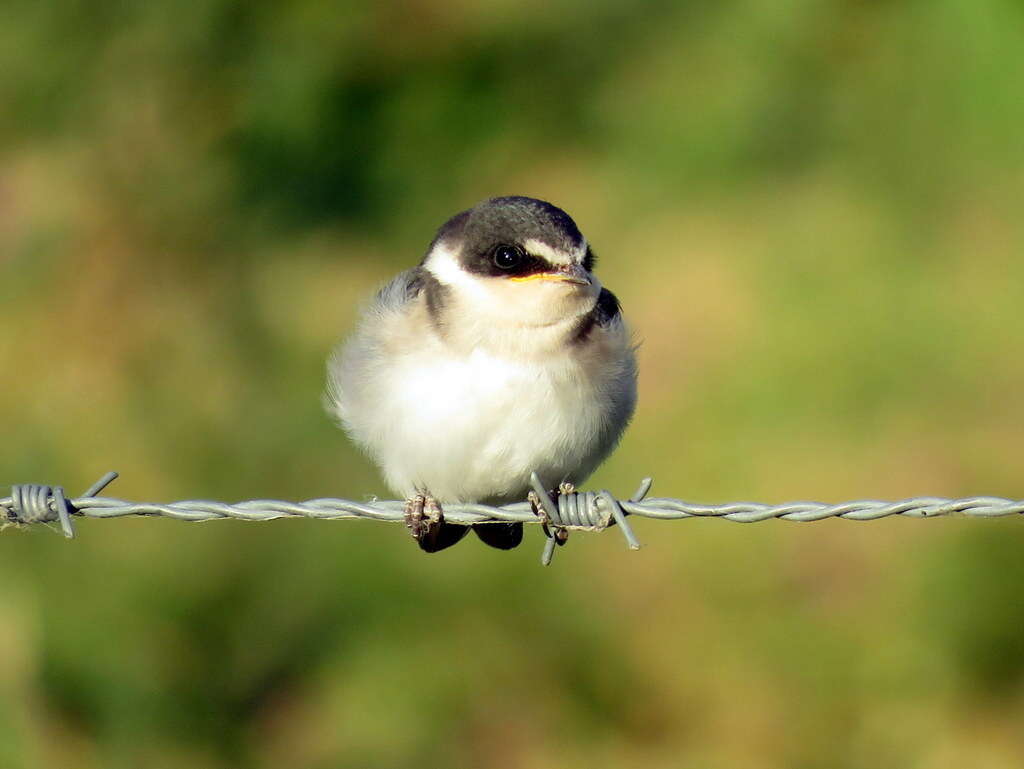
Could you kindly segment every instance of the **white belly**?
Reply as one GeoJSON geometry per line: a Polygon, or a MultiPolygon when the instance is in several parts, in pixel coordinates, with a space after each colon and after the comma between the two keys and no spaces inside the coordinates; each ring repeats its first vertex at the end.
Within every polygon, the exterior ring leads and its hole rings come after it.
{"type": "Polygon", "coordinates": [[[392,490],[405,496],[425,490],[441,501],[479,501],[502,502],[526,499],[530,472],[535,469],[550,488],[565,480],[581,483],[601,458],[599,447],[604,410],[597,395],[599,389],[573,360],[514,362],[478,350],[460,358],[423,353],[405,355],[376,371],[359,385],[360,395],[344,409],[343,417],[351,433],[377,459],[392,490]]]}

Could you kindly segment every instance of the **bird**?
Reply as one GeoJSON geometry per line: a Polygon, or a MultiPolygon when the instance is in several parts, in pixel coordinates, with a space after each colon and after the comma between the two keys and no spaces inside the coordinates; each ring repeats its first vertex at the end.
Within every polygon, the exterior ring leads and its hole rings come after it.
{"type": "Polygon", "coordinates": [[[483,543],[505,551],[519,545],[523,536],[523,523],[491,522],[465,526],[444,521],[443,504],[472,502],[499,506],[527,498],[532,470],[564,494],[581,484],[617,445],[635,410],[637,398],[636,347],[617,298],[594,274],[595,253],[571,217],[553,204],[532,197],[508,196],[487,199],[451,217],[440,227],[419,264],[402,272],[381,288],[364,312],[353,334],[333,351],[328,361],[325,406],[352,438],[377,464],[390,488],[405,499],[404,521],[422,550],[435,553],[460,541],[471,528],[483,543]]]}

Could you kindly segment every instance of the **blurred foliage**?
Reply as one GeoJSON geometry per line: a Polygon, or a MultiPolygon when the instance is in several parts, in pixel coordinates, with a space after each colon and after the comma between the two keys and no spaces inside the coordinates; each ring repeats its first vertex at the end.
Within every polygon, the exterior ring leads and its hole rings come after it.
{"type": "MultiPolygon", "coordinates": [[[[592,481],[624,493],[652,473],[659,494],[709,500],[986,495],[1022,496],[1019,443],[1024,432],[1024,216],[1024,6],[1015,0],[735,0],[728,2],[393,3],[7,1],[0,15],[0,352],[8,370],[0,396],[0,483],[53,482],[77,493],[110,467],[124,474],[108,493],[136,499],[350,496],[385,493],[375,472],[320,410],[324,359],[375,285],[418,259],[440,221],[483,197],[511,192],[547,198],[569,209],[602,256],[601,278],[618,293],[641,342],[641,408],[621,448],[592,481]]],[[[636,523],[645,550],[627,553],[617,535],[575,537],[548,571],[538,568],[539,534],[509,555],[468,544],[427,559],[397,527],[359,523],[81,522],[73,544],[46,530],[3,531],[0,576],[0,767],[735,767],[1020,767],[1024,761],[1023,527],[1019,520],[792,524],[636,523]]]]}

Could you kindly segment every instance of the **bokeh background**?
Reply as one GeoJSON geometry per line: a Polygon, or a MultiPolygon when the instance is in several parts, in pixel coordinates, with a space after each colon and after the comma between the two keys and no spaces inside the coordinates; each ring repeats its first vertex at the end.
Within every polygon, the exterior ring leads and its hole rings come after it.
{"type": "MultiPolygon", "coordinates": [[[[106,494],[140,500],[352,497],[387,494],[373,468],[322,413],[323,361],[378,283],[419,259],[436,227],[451,214],[493,194],[529,194],[566,207],[596,247],[602,280],[617,292],[641,342],[640,408],[623,444],[590,483],[625,494],[653,474],[656,494],[705,501],[1024,494],[1024,6],[1018,0],[631,2],[351,2],[9,0],[0,12],[0,483],[50,482],[77,494],[108,468],[123,474],[106,494]]],[[[549,569],[539,567],[540,531],[511,554],[467,542],[433,558],[420,554],[401,527],[361,522],[186,523],[129,519],[79,522],[73,543],[51,528],[6,529],[0,537],[0,760],[1,767],[737,767],[1021,767],[1024,751],[1024,522],[963,520],[736,524],[713,520],[634,523],[645,549],[628,553],[618,533],[575,536],[549,569]]]]}

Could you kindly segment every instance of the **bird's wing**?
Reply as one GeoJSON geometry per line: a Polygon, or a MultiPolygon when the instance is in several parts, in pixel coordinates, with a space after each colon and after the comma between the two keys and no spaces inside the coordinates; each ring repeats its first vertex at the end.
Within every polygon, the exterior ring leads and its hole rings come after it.
{"type": "Polygon", "coordinates": [[[620,331],[623,325],[620,303],[615,295],[606,288],[602,288],[595,305],[592,310],[582,317],[573,335],[573,342],[578,344],[587,342],[595,332],[606,331],[620,331]]]}
{"type": "Polygon", "coordinates": [[[607,377],[603,393],[606,399],[607,417],[605,421],[605,435],[599,442],[594,461],[599,461],[612,449],[631,418],[636,406],[637,394],[637,370],[635,354],[636,346],[622,316],[621,306],[616,296],[603,287],[593,310],[582,318],[574,336],[575,344],[604,351],[599,354],[603,375],[607,377]]]}
{"type": "Polygon", "coordinates": [[[382,287],[364,310],[356,332],[345,342],[337,347],[328,362],[327,390],[325,394],[325,406],[351,433],[353,429],[352,420],[365,409],[365,404],[372,401],[377,371],[386,360],[385,347],[389,339],[394,342],[401,333],[395,334],[396,327],[409,333],[415,332],[415,325],[403,320],[415,305],[416,300],[423,290],[424,281],[423,268],[415,267],[402,272],[382,287]]]}
{"type": "Polygon", "coordinates": [[[417,297],[424,287],[424,268],[418,266],[406,270],[399,274],[379,290],[371,306],[368,310],[367,316],[380,318],[407,309],[408,304],[417,297]]]}

